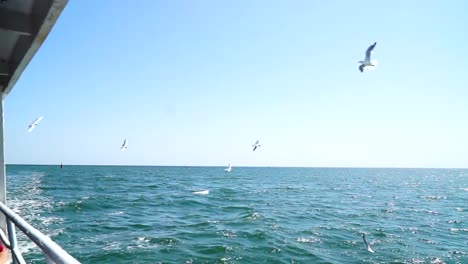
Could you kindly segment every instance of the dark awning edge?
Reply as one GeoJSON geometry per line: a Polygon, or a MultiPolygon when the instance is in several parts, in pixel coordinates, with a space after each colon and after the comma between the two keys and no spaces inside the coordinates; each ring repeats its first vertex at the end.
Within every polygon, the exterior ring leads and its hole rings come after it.
{"type": "MultiPolygon", "coordinates": [[[[44,18],[40,25],[39,29],[33,39],[29,47],[26,51],[22,59],[14,69],[9,69],[11,76],[4,87],[2,87],[3,91],[2,96],[2,100],[7,96],[21,76],[23,72],[38,50],[44,42],[57,20],[63,10],[67,4],[68,0],[53,0],[47,14],[44,18]]],[[[19,54],[20,56],[23,54],[19,54]]]]}

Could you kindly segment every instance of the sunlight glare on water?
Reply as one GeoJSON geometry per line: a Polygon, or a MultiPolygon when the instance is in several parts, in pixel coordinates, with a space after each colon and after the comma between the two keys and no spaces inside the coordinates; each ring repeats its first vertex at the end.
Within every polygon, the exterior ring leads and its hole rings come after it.
{"type": "MultiPolygon", "coordinates": [[[[27,166],[13,165],[7,167],[9,204],[17,212],[83,263],[154,263],[159,261],[173,263],[406,263],[468,263],[468,228],[466,216],[468,200],[468,170],[434,169],[368,169],[328,168],[234,168],[231,173],[224,173],[224,167],[121,167],[91,166],[27,166]],[[362,240],[363,232],[375,253],[368,252],[362,240]],[[193,194],[201,190],[210,190],[204,195],[193,194]]],[[[20,240],[26,260],[35,263],[43,263],[43,257],[21,235],[20,240]]]]}

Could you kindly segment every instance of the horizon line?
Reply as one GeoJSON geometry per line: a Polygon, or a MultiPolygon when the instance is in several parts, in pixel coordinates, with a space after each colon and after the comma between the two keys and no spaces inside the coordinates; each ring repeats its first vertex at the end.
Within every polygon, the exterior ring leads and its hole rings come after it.
{"type": "MultiPolygon", "coordinates": [[[[468,169],[467,167],[391,167],[381,166],[383,167],[375,166],[260,166],[242,165],[237,166],[232,166],[239,168],[245,167],[246,168],[303,168],[340,169],[459,169],[464,170],[468,169]]],[[[227,167],[224,165],[121,165],[111,164],[113,165],[105,164],[63,164],[63,166],[91,166],[114,167],[227,167]]],[[[62,164],[40,164],[13,163],[9,164],[6,164],[6,166],[59,166],[62,164]]]]}

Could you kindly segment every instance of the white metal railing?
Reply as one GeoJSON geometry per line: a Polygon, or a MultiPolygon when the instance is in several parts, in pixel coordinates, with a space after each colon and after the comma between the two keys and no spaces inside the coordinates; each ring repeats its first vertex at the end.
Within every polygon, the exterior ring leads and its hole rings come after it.
{"type": "Polygon", "coordinates": [[[47,263],[69,264],[80,263],[47,236],[41,233],[40,231],[33,227],[4,204],[0,201],[0,210],[7,219],[8,235],[8,239],[7,237],[2,229],[0,227],[0,238],[5,246],[11,251],[13,262],[21,264],[25,263],[17,245],[15,229],[15,226],[19,228],[23,233],[41,249],[43,253],[47,263]]]}
{"type": "MultiPolygon", "coordinates": [[[[15,48],[15,36],[12,41],[6,41],[14,45],[9,53],[9,44],[7,44],[7,57],[16,57],[21,58],[13,68],[8,71],[8,76],[6,83],[0,83],[0,212],[0,238],[3,243],[11,252],[13,262],[21,264],[25,262],[18,248],[16,239],[15,226],[19,229],[42,250],[47,263],[80,263],[49,238],[33,227],[6,206],[6,175],[4,151],[4,110],[3,101],[15,84],[32,58],[43,43],[56,21],[67,4],[68,0],[54,0],[48,1],[39,0],[35,1],[13,1],[12,6],[27,10],[27,7],[32,5],[45,12],[40,14],[33,13],[30,7],[27,13],[17,12],[21,15],[15,15],[15,23],[28,25],[34,30],[30,32],[30,40],[27,45],[19,49],[15,48]],[[8,236],[5,233],[7,230],[8,236]]],[[[7,35],[7,39],[11,38],[7,35]]]]}

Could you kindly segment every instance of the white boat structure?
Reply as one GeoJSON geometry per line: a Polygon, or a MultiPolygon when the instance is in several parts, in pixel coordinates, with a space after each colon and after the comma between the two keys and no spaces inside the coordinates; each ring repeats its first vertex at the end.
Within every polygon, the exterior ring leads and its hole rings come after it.
{"type": "Polygon", "coordinates": [[[80,263],[47,236],[32,226],[7,206],[6,173],[4,151],[4,135],[3,102],[16,83],[27,66],[43,43],[69,0],[23,0],[19,1],[9,0],[0,0],[0,90],[2,94],[2,101],[0,105],[0,237],[4,250],[0,252],[0,264],[7,263],[9,257],[13,263],[26,263],[18,247],[15,228],[19,229],[40,248],[44,255],[46,263],[80,263]]]}

